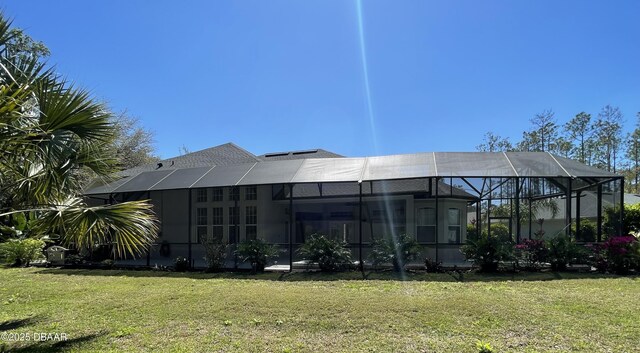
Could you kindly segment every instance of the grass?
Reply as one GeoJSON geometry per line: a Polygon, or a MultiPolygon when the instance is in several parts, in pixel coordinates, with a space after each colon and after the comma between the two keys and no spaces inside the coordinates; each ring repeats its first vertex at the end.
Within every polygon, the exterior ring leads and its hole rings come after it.
{"type": "Polygon", "coordinates": [[[357,273],[331,275],[300,273],[283,275],[267,274],[253,276],[246,274],[189,274],[136,271],[30,269],[0,269],[0,331],[19,333],[67,333],[67,342],[0,342],[7,349],[19,352],[93,352],[97,351],[228,352],[478,352],[477,342],[489,343],[496,352],[551,352],[564,351],[587,352],[633,352],[639,348],[640,283],[639,278],[548,273],[517,275],[464,275],[464,283],[447,274],[410,274],[407,281],[400,281],[389,274],[371,274],[366,281],[357,273]]]}

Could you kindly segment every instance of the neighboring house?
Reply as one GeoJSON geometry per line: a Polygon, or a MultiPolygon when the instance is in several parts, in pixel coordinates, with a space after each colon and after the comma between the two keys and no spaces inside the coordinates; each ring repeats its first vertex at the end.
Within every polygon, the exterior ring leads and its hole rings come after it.
{"type": "MultiPolygon", "coordinates": [[[[542,208],[534,215],[534,219],[538,220],[543,219],[542,225],[533,223],[533,233],[542,228],[547,237],[563,233],[566,226],[565,218],[566,212],[566,198],[558,198],[554,200],[557,207],[555,214],[550,208],[542,208]]],[[[597,224],[598,209],[597,193],[593,192],[584,192],[580,194],[581,199],[580,218],[597,224]]],[[[601,208],[602,212],[608,208],[617,208],[620,204],[620,193],[605,192],[602,199],[601,208]]],[[[632,205],[640,203],[640,199],[639,195],[624,193],[624,205],[632,205]]],[[[575,222],[577,210],[575,206],[576,201],[575,196],[572,199],[573,208],[571,210],[572,218],[575,222]]]]}
{"type": "MultiPolygon", "coordinates": [[[[423,255],[450,264],[462,263],[463,259],[458,247],[466,242],[467,208],[510,193],[526,198],[557,197],[558,192],[572,194],[588,187],[600,187],[621,182],[620,176],[545,153],[441,152],[359,158],[348,158],[320,149],[265,154],[257,156],[233,144],[229,143],[118,173],[121,178],[105,185],[92,185],[84,194],[95,202],[120,202],[139,199],[150,199],[161,223],[158,244],[151,249],[149,256],[136,262],[140,264],[171,264],[177,256],[187,257],[197,266],[204,266],[204,252],[199,240],[206,235],[219,237],[233,246],[244,239],[261,238],[282,248],[283,256],[278,260],[281,265],[300,260],[296,250],[310,234],[319,233],[347,242],[356,259],[366,260],[372,239],[406,234],[415,238],[424,248],[423,255]]],[[[521,227],[515,225],[511,231],[519,235],[525,233],[521,227]]],[[[232,255],[228,267],[239,266],[232,255]]],[[[515,213],[523,212],[516,201],[515,213]]]]}

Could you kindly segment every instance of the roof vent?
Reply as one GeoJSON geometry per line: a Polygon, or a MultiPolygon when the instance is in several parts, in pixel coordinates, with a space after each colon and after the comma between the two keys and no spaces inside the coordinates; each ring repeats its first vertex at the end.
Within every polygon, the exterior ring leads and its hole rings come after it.
{"type": "Polygon", "coordinates": [[[310,150],[296,151],[292,152],[292,155],[296,155],[309,154],[317,153],[319,151],[316,149],[312,150],[310,150]]]}
{"type": "Polygon", "coordinates": [[[163,167],[163,163],[159,162],[161,163],[157,163],[157,168],[155,169],[159,169],[163,167]]]}
{"type": "Polygon", "coordinates": [[[265,154],[265,157],[271,157],[286,156],[290,153],[288,152],[281,152],[277,153],[273,153],[265,154]]]}

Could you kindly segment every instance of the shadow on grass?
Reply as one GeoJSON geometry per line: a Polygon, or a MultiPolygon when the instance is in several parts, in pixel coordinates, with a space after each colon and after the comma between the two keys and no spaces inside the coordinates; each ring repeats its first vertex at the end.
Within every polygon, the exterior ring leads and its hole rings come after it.
{"type": "MultiPolygon", "coordinates": [[[[34,353],[49,353],[65,351],[75,346],[79,347],[104,335],[104,333],[94,334],[86,335],[61,341],[32,341],[25,346],[15,347],[16,348],[6,347],[6,352],[19,353],[25,352],[34,353]]],[[[2,348],[0,348],[0,352],[2,352],[2,348]]]]}
{"type": "MultiPolygon", "coordinates": [[[[353,280],[419,281],[444,282],[480,282],[511,281],[545,281],[575,279],[587,279],[616,278],[622,276],[587,272],[531,272],[497,273],[481,273],[470,271],[451,271],[444,273],[427,273],[423,271],[408,271],[403,274],[387,271],[368,271],[364,273],[357,271],[330,273],[303,271],[299,271],[280,273],[271,272],[255,274],[247,272],[225,272],[215,273],[193,272],[170,272],[143,270],[114,270],[84,269],[40,269],[35,273],[74,276],[96,276],[119,277],[158,278],[220,279],[249,280],[294,281],[328,281],[353,280]]],[[[636,280],[637,276],[627,276],[636,280]]]]}
{"type": "Polygon", "coordinates": [[[42,318],[39,316],[32,316],[27,318],[11,320],[0,322],[0,331],[6,331],[13,330],[33,325],[39,322],[42,318]]]}

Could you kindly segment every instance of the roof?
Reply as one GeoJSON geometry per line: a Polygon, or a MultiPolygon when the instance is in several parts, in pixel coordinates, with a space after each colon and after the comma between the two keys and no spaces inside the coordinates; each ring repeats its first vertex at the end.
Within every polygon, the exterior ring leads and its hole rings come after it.
{"type": "Polygon", "coordinates": [[[118,176],[132,176],[147,171],[187,168],[235,165],[262,161],[277,160],[303,159],[308,158],[338,158],[343,156],[332,152],[321,149],[268,153],[258,156],[230,142],[220,145],[194,152],[125,170],[120,172],[118,176]]]}
{"type": "Polygon", "coordinates": [[[556,156],[546,152],[428,152],[411,154],[353,158],[313,158],[263,161],[257,158],[253,163],[244,163],[229,165],[210,165],[193,168],[182,168],[174,166],[152,171],[143,171],[125,181],[120,180],[110,184],[91,188],[84,194],[97,194],[139,191],[245,185],[300,183],[360,182],[365,181],[411,179],[437,177],[498,178],[509,177],[594,178],[599,179],[620,177],[618,175],[568,159],[556,156]]]}
{"type": "Polygon", "coordinates": [[[158,162],[152,163],[122,171],[118,175],[125,176],[132,176],[146,171],[201,167],[217,165],[221,166],[230,165],[234,165],[259,161],[256,156],[242,148],[232,143],[226,143],[217,146],[171,158],[165,159],[158,162]]]}
{"type": "Polygon", "coordinates": [[[257,158],[263,161],[282,160],[302,159],[311,158],[340,158],[344,156],[328,151],[321,149],[313,149],[311,150],[304,150],[284,152],[278,152],[268,153],[258,156],[257,158]]]}

